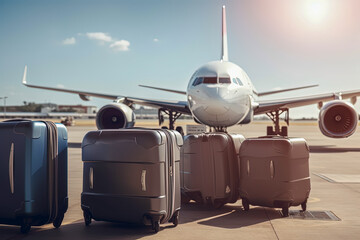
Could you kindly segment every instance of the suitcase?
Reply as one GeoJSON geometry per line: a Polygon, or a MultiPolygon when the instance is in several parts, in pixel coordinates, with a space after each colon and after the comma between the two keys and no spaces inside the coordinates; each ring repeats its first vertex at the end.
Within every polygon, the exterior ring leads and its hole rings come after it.
{"type": "Polygon", "coordinates": [[[0,123],[0,144],[1,142],[0,154],[0,224],[21,225],[21,232],[26,233],[30,230],[31,226],[38,226],[49,223],[53,223],[54,227],[58,228],[61,224],[65,213],[68,207],[67,186],[67,131],[64,125],[60,124],[55,124],[51,122],[14,120],[0,123]]]}
{"type": "Polygon", "coordinates": [[[270,207],[282,208],[283,216],[288,216],[289,207],[301,205],[303,210],[306,211],[306,205],[310,192],[309,155],[309,148],[306,142],[303,138],[271,137],[264,137],[262,138],[250,138],[245,140],[240,147],[240,196],[242,199],[244,209],[249,211],[249,204],[254,205],[270,207]]]}
{"type": "Polygon", "coordinates": [[[218,208],[222,207],[225,203],[233,203],[237,201],[239,197],[238,190],[239,173],[238,166],[238,151],[242,142],[245,138],[239,134],[234,134],[230,135],[226,133],[208,133],[192,135],[187,135],[184,140],[184,144],[181,153],[181,183],[182,203],[186,203],[192,199],[199,203],[205,203],[211,207],[218,208]]]}
{"type": "Polygon", "coordinates": [[[158,233],[160,223],[172,222],[176,226],[178,221],[180,206],[180,177],[179,173],[180,163],[180,148],[183,142],[182,136],[175,131],[160,129],[156,130],[146,129],[119,129],[117,130],[106,130],[94,131],[87,133],[82,142],[83,178],[83,191],[81,197],[81,206],[84,213],[85,225],[89,225],[92,219],[99,221],[104,221],[134,223],[149,225],[158,233]]]}

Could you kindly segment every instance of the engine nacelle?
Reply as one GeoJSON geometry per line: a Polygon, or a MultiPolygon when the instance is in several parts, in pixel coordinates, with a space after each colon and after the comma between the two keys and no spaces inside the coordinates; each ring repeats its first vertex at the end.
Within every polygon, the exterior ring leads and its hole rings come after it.
{"type": "Polygon", "coordinates": [[[98,129],[111,129],[130,128],[134,126],[135,122],[135,115],[132,109],[126,105],[121,103],[113,103],[104,106],[99,110],[96,116],[96,124],[98,129]]]}
{"type": "Polygon", "coordinates": [[[356,110],[353,105],[347,102],[340,100],[334,100],[329,102],[322,107],[319,114],[319,127],[321,131],[325,136],[333,138],[345,138],[351,136],[356,130],[357,125],[359,116],[356,110]]]}

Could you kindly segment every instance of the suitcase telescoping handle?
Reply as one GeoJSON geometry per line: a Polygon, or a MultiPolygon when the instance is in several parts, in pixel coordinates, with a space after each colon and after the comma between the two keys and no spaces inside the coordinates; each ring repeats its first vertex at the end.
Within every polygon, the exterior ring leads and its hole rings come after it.
{"type": "Polygon", "coordinates": [[[9,180],[11,193],[14,194],[14,143],[11,143],[9,158],[9,180]]]}

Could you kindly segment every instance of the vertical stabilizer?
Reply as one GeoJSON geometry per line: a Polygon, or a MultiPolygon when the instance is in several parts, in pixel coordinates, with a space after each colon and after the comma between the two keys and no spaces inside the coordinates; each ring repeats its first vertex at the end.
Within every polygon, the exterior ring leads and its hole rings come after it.
{"type": "Polygon", "coordinates": [[[223,6],[222,9],[222,50],[221,61],[228,61],[228,51],[227,36],[226,19],[226,15],[225,6],[223,6]]]}

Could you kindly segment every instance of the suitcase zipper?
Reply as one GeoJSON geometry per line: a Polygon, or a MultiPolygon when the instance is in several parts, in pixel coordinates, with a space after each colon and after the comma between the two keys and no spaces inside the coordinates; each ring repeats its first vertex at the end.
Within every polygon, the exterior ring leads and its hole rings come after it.
{"type": "Polygon", "coordinates": [[[168,144],[168,159],[169,173],[168,179],[169,181],[168,186],[169,196],[170,196],[168,200],[168,213],[165,219],[167,221],[171,218],[174,206],[173,207],[175,196],[175,190],[174,192],[175,184],[175,180],[173,168],[174,168],[174,160],[176,160],[172,157],[173,151],[172,152],[173,144],[171,133],[169,131],[165,130],[164,132],[167,137],[168,141],[167,140],[168,144]],[[170,186],[171,184],[171,188],[170,186]]]}

